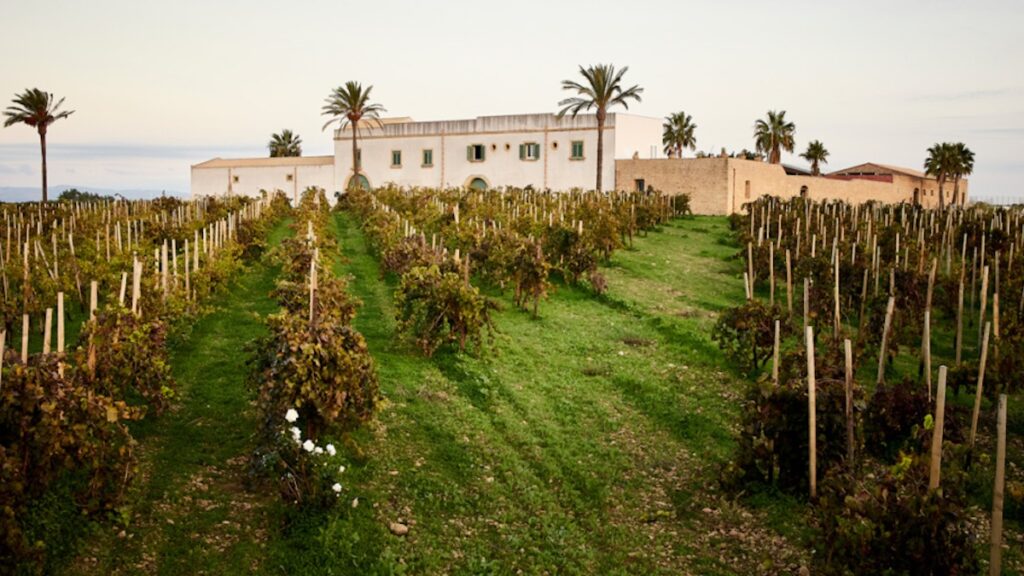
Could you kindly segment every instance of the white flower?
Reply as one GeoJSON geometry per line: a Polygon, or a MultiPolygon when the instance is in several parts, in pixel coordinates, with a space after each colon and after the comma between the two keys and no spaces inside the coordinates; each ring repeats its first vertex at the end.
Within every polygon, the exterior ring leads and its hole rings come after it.
{"type": "Polygon", "coordinates": [[[299,415],[295,409],[288,409],[285,416],[286,421],[290,423],[294,423],[298,419],[299,415]]]}
{"type": "Polygon", "coordinates": [[[301,443],[301,430],[297,427],[293,427],[289,429],[293,439],[297,443],[301,443]]]}
{"type": "Polygon", "coordinates": [[[317,446],[314,450],[314,454],[319,455],[323,454],[324,450],[321,447],[317,446]]]}
{"type": "Polygon", "coordinates": [[[343,465],[340,465],[339,468],[339,473],[344,473],[346,469],[347,468],[343,465]]]}
{"type": "Polygon", "coordinates": [[[359,504],[359,500],[358,497],[357,497],[353,499],[351,505],[352,508],[357,508],[359,504]]]}
{"type": "Polygon", "coordinates": [[[342,487],[340,483],[337,483],[333,484],[332,489],[335,493],[340,493],[342,489],[342,487]]]}
{"type": "Polygon", "coordinates": [[[310,453],[314,451],[315,447],[314,443],[310,440],[307,439],[302,445],[303,449],[310,453]]]}
{"type": "Polygon", "coordinates": [[[336,455],[336,450],[333,444],[327,444],[326,446],[326,450],[328,454],[332,457],[336,455]]]}

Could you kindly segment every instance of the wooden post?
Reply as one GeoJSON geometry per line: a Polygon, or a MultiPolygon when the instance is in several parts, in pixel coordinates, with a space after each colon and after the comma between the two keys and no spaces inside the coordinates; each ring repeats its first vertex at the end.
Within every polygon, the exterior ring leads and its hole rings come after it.
{"type": "Polygon", "coordinates": [[[929,489],[934,490],[939,488],[941,477],[941,467],[945,401],[946,391],[947,367],[942,364],[939,368],[938,388],[936,393],[935,412],[931,451],[929,485],[929,489]]]}
{"type": "Polygon", "coordinates": [[[780,344],[780,321],[775,319],[774,326],[774,342],[773,355],[772,376],[772,380],[775,386],[779,386],[779,366],[780,344]]]}
{"type": "Polygon", "coordinates": [[[837,341],[840,336],[841,330],[840,299],[839,257],[837,253],[834,249],[833,253],[834,265],[834,312],[833,316],[834,326],[834,337],[837,341]]]}
{"type": "Polygon", "coordinates": [[[22,331],[21,362],[27,365],[28,358],[29,336],[29,314],[23,314],[22,331]]]}
{"type": "Polygon", "coordinates": [[[125,305],[126,292],[127,280],[127,272],[123,272],[121,279],[119,295],[119,302],[121,306],[125,305]]]}
{"type": "Polygon", "coordinates": [[[809,278],[805,276],[804,280],[803,297],[803,325],[805,329],[809,324],[809,300],[810,296],[809,291],[809,278]]]}
{"type": "Polygon", "coordinates": [[[791,256],[790,252],[787,248],[786,253],[786,271],[787,293],[787,310],[791,318],[793,311],[793,298],[792,279],[791,256]]]}
{"type": "Polygon", "coordinates": [[[983,269],[982,284],[980,299],[979,324],[978,327],[978,338],[979,344],[982,336],[982,327],[986,320],[987,312],[987,297],[988,287],[989,269],[986,265],[983,269]]]}
{"type": "Polygon", "coordinates": [[[924,323],[922,339],[922,360],[926,385],[928,392],[928,400],[931,401],[932,395],[931,362],[931,352],[930,343],[931,339],[930,328],[930,310],[926,309],[924,313],[924,323]]]}
{"type": "Polygon", "coordinates": [[[750,283],[750,277],[748,272],[744,272],[744,284],[746,300],[749,302],[752,298],[750,283]]]}
{"type": "MultiPolygon", "coordinates": [[[[7,333],[6,330],[0,330],[0,390],[2,390],[2,379],[4,358],[6,350],[6,337],[7,333]]],[[[9,229],[8,234],[9,236],[9,229]]]]}
{"type": "Polygon", "coordinates": [[[999,576],[1001,572],[1003,513],[1005,478],[1006,438],[1007,398],[1006,394],[1001,394],[999,400],[997,422],[997,441],[995,479],[993,495],[993,504],[991,524],[990,563],[989,576],[999,576]]]}
{"type": "Polygon", "coordinates": [[[64,307],[64,292],[58,292],[57,297],[57,354],[63,354],[65,350],[65,330],[64,307]]]}
{"type": "Polygon", "coordinates": [[[977,427],[979,417],[982,398],[984,378],[986,369],[988,348],[991,327],[990,323],[985,322],[984,330],[976,389],[976,393],[972,416],[972,420],[969,439],[969,445],[972,449],[975,443],[977,427]]]}
{"type": "Polygon", "coordinates": [[[813,327],[809,326],[805,330],[806,338],[807,360],[809,435],[809,465],[810,495],[812,499],[816,498],[816,389],[815,371],[813,327]]]}
{"type": "MultiPolygon", "coordinates": [[[[310,264],[310,282],[309,317],[311,325],[316,325],[316,294],[318,286],[317,271],[318,248],[314,248],[313,255],[310,264]]],[[[312,228],[310,223],[309,235],[312,235],[312,228]]]]}
{"type": "Polygon", "coordinates": [[[961,276],[958,293],[958,308],[956,316],[955,356],[955,360],[956,366],[960,364],[962,360],[963,319],[964,291],[964,281],[963,276],[961,276]]]}
{"type": "Polygon", "coordinates": [[[92,280],[90,286],[90,293],[89,316],[90,321],[95,319],[95,315],[98,304],[98,281],[92,280]]]}
{"type": "Polygon", "coordinates": [[[44,337],[42,354],[46,355],[51,352],[52,324],[53,309],[48,307],[45,312],[44,337]]]}
{"type": "Polygon", "coordinates": [[[847,338],[844,341],[845,365],[845,413],[847,429],[847,462],[849,467],[852,468],[854,463],[855,440],[854,435],[853,405],[853,371],[852,348],[851,340],[847,338]]]}
{"type": "Polygon", "coordinates": [[[878,362],[878,369],[876,383],[881,385],[884,380],[885,364],[887,353],[888,338],[891,326],[895,303],[895,298],[891,295],[888,300],[880,350],[878,362]]]}
{"type": "Polygon", "coordinates": [[[750,299],[754,298],[754,290],[755,280],[753,260],[753,254],[752,250],[753,246],[752,242],[748,242],[748,274],[750,289],[750,299]]]}
{"type": "Polygon", "coordinates": [[[139,302],[141,295],[141,287],[142,265],[136,257],[133,263],[133,278],[132,301],[132,311],[135,315],[139,315],[139,302]]]}
{"type": "Polygon", "coordinates": [[[769,265],[770,287],[770,298],[769,302],[770,306],[774,306],[775,302],[775,282],[774,259],[774,244],[769,241],[769,265]]]}

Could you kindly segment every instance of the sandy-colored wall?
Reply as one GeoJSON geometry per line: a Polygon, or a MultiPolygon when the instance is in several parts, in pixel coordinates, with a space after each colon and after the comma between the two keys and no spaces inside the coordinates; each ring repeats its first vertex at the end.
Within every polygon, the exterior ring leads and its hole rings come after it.
{"type": "MultiPolygon", "coordinates": [[[[621,190],[633,190],[637,179],[643,179],[646,186],[670,194],[688,193],[691,198],[691,206],[695,214],[721,215],[742,211],[744,204],[765,195],[787,198],[801,195],[806,187],[806,197],[817,200],[836,199],[854,203],[863,203],[871,200],[893,203],[912,201],[914,187],[929,190],[938,187],[934,180],[895,176],[892,183],[862,179],[843,180],[823,177],[787,175],[781,166],[762,162],[731,158],[692,158],[688,159],[618,160],[616,164],[616,187],[621,190]]],[[[919,197],[925,206],[938,206],[938,195],[923,194],[919,197]]],[[[947,203],[951,195],[952,185],[947,185],[947,203]]],[[[966,181],[961,186],[966,192],[966,181]]]]}

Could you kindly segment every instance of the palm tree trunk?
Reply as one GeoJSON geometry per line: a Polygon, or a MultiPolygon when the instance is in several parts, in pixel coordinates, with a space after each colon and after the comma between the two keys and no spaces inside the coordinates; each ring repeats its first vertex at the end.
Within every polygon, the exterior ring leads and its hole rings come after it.
{"type": "Polygon", "coordinates": [[[944,207],[945,202],[944,201],[944,179],[940,178],[938,182],[939,186],[939,207],[941,211],[944,207]]]}
{"type": "Polygon", "coordinates": [[[951,204],[955,206],[959,203],[961,203],[959,197],[959,177],[954,179],[954,189],[952,197],[951,204]]]}
{"type": "Polygon", "coordinates": [[[605,120],[605,114],[604,110],[598,110],[596,115],[598,124],[597,145],[597,163],[596,188],[597,192],[602,192],[603,155],[603,147],[604,149],[603,135],[605,120]]]}
{"type": "Polygon", "coordinates": [[[360,170],[360,164],[358,152],[357,136],[358,132],[357,127],[358,121],[356,121],[351,123],[353,132],[352,141],[353,176],[355,186],[359,186],[360,182],[359,178],[360,170]]]}
{"type": "Polygon", "coordinates": [[[42,202],[46,203],[48,199],[47,164],[46,139],[46,130],[44,125],[39,131],[40,139],[42,166],[42,202]]]}

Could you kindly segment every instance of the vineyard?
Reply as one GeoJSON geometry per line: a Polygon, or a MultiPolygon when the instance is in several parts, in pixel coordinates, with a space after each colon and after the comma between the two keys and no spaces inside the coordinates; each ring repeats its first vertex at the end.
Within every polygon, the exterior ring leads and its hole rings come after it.
{"type": "Polygon", "coordinates": [[[387,188],[342,194],[333,207],[322,190],[308,189],[294,208],[281,195],[250,199],[67,202],[3,206],[0,363],[0,573],[473,573],[860,574],[973,574],[1000,560],[1006,573],[1020,573],[1024,489],[1020,378],[1024,371],[1024,238],[1020,210],[979,207],[943,211],[763,198],[729,219],[689,216],[688,198],[649,193],[551,193],[517,189],[481,191],[387,188]]]}

